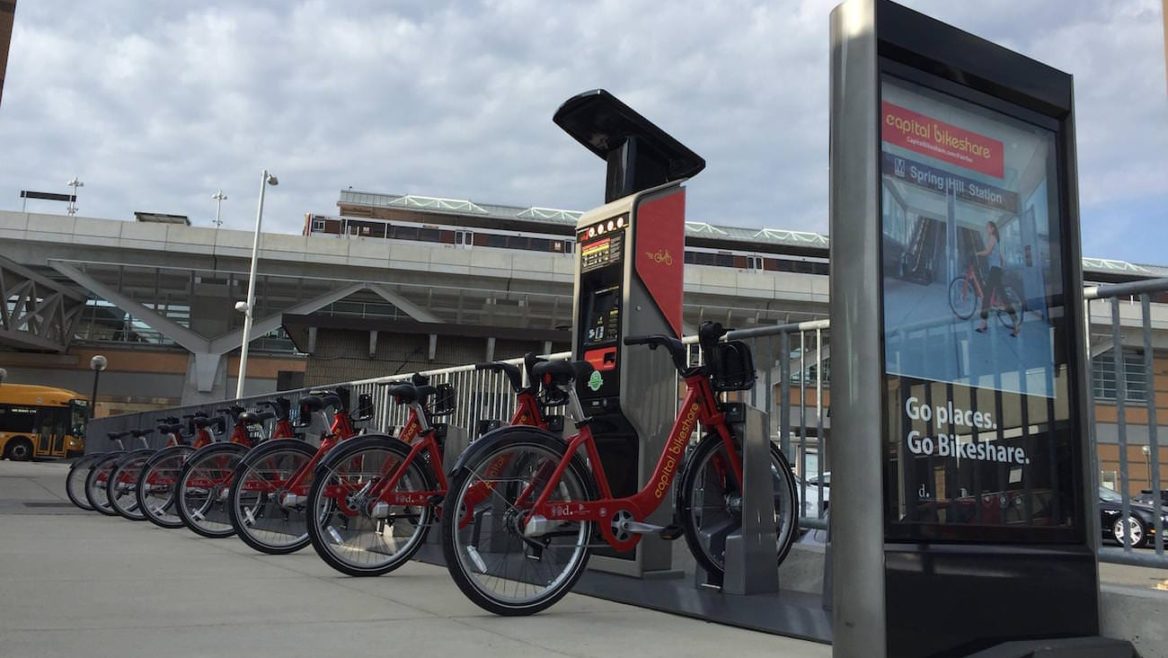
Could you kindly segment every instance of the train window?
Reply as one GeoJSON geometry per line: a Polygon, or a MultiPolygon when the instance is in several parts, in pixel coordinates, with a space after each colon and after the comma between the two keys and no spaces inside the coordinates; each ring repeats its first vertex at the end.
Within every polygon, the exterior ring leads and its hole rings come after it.
{"type": "Polygon", "coordinates": [[[734,257],[731,253],[720,252],[715,256],[714,265],[722,267],[734,267],[734,257]]]}
{"type": "Polygon", "coordinates": [[[568,254],[573,253],[574,247],[574,242],[567,239],[564,243],[564,252],[568,254]]]}
{"type": "Polygon", "coordinates": [[[312,222],[311,229],[314,233],[318,231],[322,232],[326,230],[326,224],[325,220],[321,219],[313,219],[312,222]]]}
{"type": "Polygon", "coordinates": [[[439,229],[423,228],[418,230],[418,240],[429,242],[439,242],[439,229]]]}

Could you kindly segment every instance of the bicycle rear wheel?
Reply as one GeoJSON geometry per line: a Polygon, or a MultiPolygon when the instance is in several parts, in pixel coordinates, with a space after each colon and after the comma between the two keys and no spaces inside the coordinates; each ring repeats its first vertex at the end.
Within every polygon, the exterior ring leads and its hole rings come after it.
{"type": "Polygon", "coordinates": [[[319,470],[309,493],[308,508],[313,514],[308,525],[310,539],[319,556],[336,570],[351,576],[375,576],[390,572],[404,564],[420,549],[433,521],[434,510],[428,502],[412,506],[390,505],[375,499],[374,491],[383,482],[401,474],[393,493],[425,492],[438,489],[428,463],[419,457],[407,463],[410,446],[388,436],[363,437],[344,447],[319,470]]]}
{"type": "MultiPolygon", "coordinates": [[[[700,566],[710,573],[721,574],[725,572],[725,541],[728,535],[742,527],[742,494],[728,462],[728,455],[720,437],[711,433],[700,442],[687,463],[682,476],[678,514],[689,548],[700,566]]],[[[777,563],[781,563],[789,551],[798,531],[798,505],[794,479],[787,461],[776,445],[770,445],[770,460],[777,541],[777,563]]]]}
{"type": "Polygon", "coordinates": [[[92,466],[105,455],[96,453],[85,456],[74,461],[69,470],[66,482],[66,492],[69,499],[78,508],[88,511],[94,511],[93,507],[88,501],[85,491],[85,482],[92,466]]]}
{"type": "Polygon", "coordinates": [[[1022,303],[1015,291],[1009,287],[1004,287],[1002,305],[996,309],[996,314],[999,321],[1005,327],[1012,330],[1016,330],[1022,324],[1022,303]]]}
{"type": "Polygon", "coordinates": [[[111,507],[115,512],[128,520],[141,521],[146,519],[138,503],[137,488],[142,468],[154,451],[136,451],[121,459],[112,473],[107,485],[107,495],[111,507]]]}
{"type": "Polygon", "coordinates": [[[234,472],[247,449],[242,446],[228,443],[207,446],[191,456],[185,465],[179,479],[176,501],[178,515],[186,526],[196,533],[209,538],[226,538],[236,533],[229,519],[228,496],[234,472]]]}
{"type": "MultiPolygon", "coordinates": [[[[587,565],[593,522],[544,521],[541,527],[531,524],[531,506],[548,488],[550,476],[564,455],[564,444],[554,437],[526,428],[503,429],[453,476],[442,519],[443,545],[447,567],[459,588],[477,605],[496,614],[510,616],[534,614],[552,605],[570,591],[587,565]]],[[[550,494],[549,501],[558,504],[590,500],[596,496],[591,474],[581,460],[575,456],[550,494]]]]}
{"type": "Polygon", "coordinates": [[[85,488],[86,498],[94,510],[109,516],[117,516],[117,512],[111,508],[106,486],[121,457],[125,455],[125,451],[116,451],[109,453],[105,453],[89,472],[85,482],[85,488]]]}
{"type": "Polygon", "coordinates": [[[255,448],[244,457],[235,471],[229,497],[230,520],[238,537],[253,549],[270,554],[285,554],[297,551],[309,544],[305,511],[308,490],[313,478],[311,471],[301,474],[312,460],[316,451],[309,445],[296,441],[278,441],[255,448]],[[294,490],[289,486],[297,476],[304,479],[294,490]]]}
{"type": "Polygon", "coordinates": [[[161,527],[174,529],[183,527],[182,519],[178,516],[176,498],[177,485],[186,459],[196,450],[192,447],[183,445],[163,449],[153,455],[144,465],[140,474],[137,489],[138,505],[146,519],[161,527]]]}
{"type": "Polygon", "coordinates": [[[950,282],[949,289],[949,303],[952,311],[959,319],[966,320],[972,317],[977,308],[978,298],[974,284],[965,277],[957,277],[950,282]]]}

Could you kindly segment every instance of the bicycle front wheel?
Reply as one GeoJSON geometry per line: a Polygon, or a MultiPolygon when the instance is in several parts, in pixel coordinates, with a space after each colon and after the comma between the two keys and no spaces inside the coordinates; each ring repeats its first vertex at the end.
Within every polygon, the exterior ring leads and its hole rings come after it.
{"type": "Polygon", "coordinates": [[[309,524],[309,535],[314,548],[323,560],[335,569],[350,576],[375,576],[390,572],[409,561],[422,545],[433,521],[434,511],[428,501],[415,505],[393,505],[379,500],[378,492],[400,494],[434,492],[437,487],[428,462],[420,458],[407,461],[411,447],[389,436],[373,436],[354,440],[326,463],[314,479],[308,498],[308,509],[313,511],[309,524]],[[396,478],[397,482],[392,489],[387,486],[396,478]]]}
{"type": "Polygon", "coordinates": [[[193,447],[183,445],[163,449],[153,455],[144,465],[140,474],[137,489],[138,505],[145,518],[160,527],[173,529],[183,527],[182,519],[177,514],[176,492],[179,479],[186,459],[196,451],[193,447]]]}
{"type": "Polygon", "coordinates": [[[108,496],[107,485],[120,458],[126,454],[123,450],[111,453],[106,453],[94,466],[88,473],[85,483],[85,490],[86,498],[93,509],[108,516],[117,516],[117,512],[111,508],[108,496]]]}
{"type": "Polygon", "coordinates": [[[505,429],[453,476],[442,519],[444,553],[447,567],[459,588],[477,605],[495,614],[509,616],[534,614],[552,605],[569,592],[586,567],[593,530],[592,521],[550,521],[533,518],[530,507],[550,488],[548,503],[559,504],[586,501],[596,497],[591,474],[580,458],[574,457],[560,479],[552,485],[550,477],[564,456],[564,444],[552,436],[525,428],[505,429]]]}
{"type": "Polygon", "coordinates": [[[115,512],[128,520],[141,521],[146,519],[138,503],[137,490],[140,473],[153,451],[137,451],[120,460],[107,483],[107,495],[111,507],[115,512]]]}
{"type": "Polygon", "coordinates": [[[972,317],[977,308],[978,298],[975,285],[965,277],[957,277],[950,282],[949,289],[949,303],[952,311],[959,319],[966,320],[972,317]]]}
{"type": "Polygon", "coordinates": [[[313,476],[308,467],[316,451],[307,444],[295,441],[277,441],[255,448],[244,458],[235,471],[230,493],[230,519],[238,537],[253,549],[270,554],[285,554],[295,552],[309,544],[305,512],[308,490],[313,476]]]}
{"type": "Polygon", "coordinates": [[[176,502],[178,515],[186,526],[196,533],[209,538],[226,538],[236,533],[229,519],[228,497],[234,472],[247,449],[235,444],[215,444],[201,449],[190,457],[184,467],[179,480],[176,502]]]}
{"type": "Polygon", "coordinates": [[[93,507],[88,501],[85,490],[85,483],[88,475],[93,465],[105,455],[99,454],[91,454],[76,460],[69,468],[66,483],[66,492],[69,499],[74,505],[83,510],[94,511],[93,507]]]}
{"type": "MultiPolygon", "coordinates": [[[[742,492],[728,461],[729,457],[720,437],[710,433],[699,443],[688,463],[682,477],[678,515],[689,547],[697,562],[709,573],[722,574],[725,570],[725,539],[742,526],[742,492]]],[[[776,445],[770,444],[770,466],[774,507],[774,520],[777,538],[777,563],[781,563],[790,549],[798,530],[798,506],[794,479],[787,461],[776,445]]]]}

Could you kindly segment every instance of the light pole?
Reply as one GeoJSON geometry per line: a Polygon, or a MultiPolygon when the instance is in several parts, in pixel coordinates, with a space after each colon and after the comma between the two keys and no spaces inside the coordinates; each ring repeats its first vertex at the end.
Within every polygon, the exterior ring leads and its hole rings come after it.
{"type": "Polygon", "coordinates": [[[237,384],[236,399],[243,398],[249,345],[253,318],[258,258],[258,247],[260,239],[265,194],[267,185],[276,186],[279,180],[265,169],[262,173],[256,223],[251,260],[248,289],[248,297],[246,302],[237,302],[235,308],[245,314],[237,384]]]}
{"type": "Polygon", "coordinates": [[[76,177],[74,177],[65,184],[73,189],[67,211],[67,215],[74,216],[78,209],[76,203],[77,189],[85,184],[76,177]]]}
{"type": "Polygon", "coordinates": [[[221,221],[220,217],[221,207],[221,202],[229,197],[227,197],[220,188],[211,198],[216,201],[216,214],[214,222],[217,229],[221,227],[221,221]]]}
{"type": "Polygon", "coordinates": [[[0,368],[0,385],[2,385],[4,381],[5,381],[7,376],[7,372],[5,368],[0,368]]]}
{"type": "Polygon", "coordinates": [[[96,355],[91,358],[90,367],[94,374],[93,386],[90,401],[90,413],[89,415],[91,420],[95,417],[96,409],[96,399],[98,388],[98,384],[100,373],[106,369],[108,362],[106,358],[102,355],[96,355]]]}

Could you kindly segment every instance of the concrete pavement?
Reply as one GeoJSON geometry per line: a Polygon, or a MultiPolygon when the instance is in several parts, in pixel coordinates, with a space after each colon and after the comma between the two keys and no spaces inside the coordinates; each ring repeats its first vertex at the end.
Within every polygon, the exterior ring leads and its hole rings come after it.
{"type": "Polygon", "coordinates": [[[359,579],[342,576],[320,561],[311,548],[289,556],[266,556],[252,551],[237,539],[208,540],[185,530],[169,530],[76,510],[63,495],[67,464],[0,462],[0,654],[3,658],[244,656],[248,658],[314,656],[548,656],[607,657],[619,654],[637,656],[829,656],[829,646],[737,629],[572,594],[550,610],[530,618],[500,618],[484,612],[464,598],[444,569],[415,562],[381,578],[359,579]]]}

